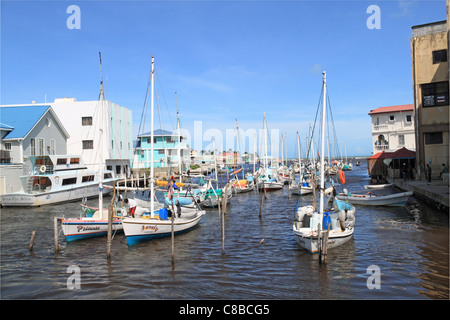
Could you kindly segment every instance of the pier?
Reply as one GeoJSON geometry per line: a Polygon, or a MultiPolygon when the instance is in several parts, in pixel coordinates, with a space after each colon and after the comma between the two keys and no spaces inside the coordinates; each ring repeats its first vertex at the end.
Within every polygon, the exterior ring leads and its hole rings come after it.
{"type": "Polygon", "coordinates": [[[387,179],[389,183],[393,183],[399,188],[408,191],[413,191],[415,196],[429,202],[436,204],[439,210],[448,212],[449,208],[449,182],[441,179],[437,180],[433,178],[430,183],[426,180],[413,180],[393,179],[388,177],[387,179]]]}

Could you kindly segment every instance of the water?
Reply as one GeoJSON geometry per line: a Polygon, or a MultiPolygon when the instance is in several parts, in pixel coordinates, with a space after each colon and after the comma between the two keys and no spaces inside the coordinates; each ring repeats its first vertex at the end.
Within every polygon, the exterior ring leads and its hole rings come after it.
{"type": "MultiPolygon", "coordinates": [[[[449,299],[449,237],[448,214],[440,213],[428,205],[419,202],[419,211],[412,215],[403,208],[357,206],[355,232],[352,240],[343,246],[329,250],[327,265],[319,265],[317,256],[306,253],[298,246],[292,231],[293,216],[296,205],[311,204],[312,196],[289,196],[286,186],[284,190],[269,193],[260,220],[259,215],[260,195],[255,192],[233,196],[225,219],[225,254],[222,255],[221,233],[217,209],[209,209],[196,229],[175,237],[175,269],[172,271],[170,237],[128,247],[123,235],[116,235],[112,242],[112,259],[106,259],[106,238],[91,239],[66,244],[61,233],[59,239],[62,249],[58,255],[53,253],[53,216],[77,217],[79,213],[79,202],[35,208],[1,208],[1,299],[195,299],[270,299],[449,299]],[[77,265],[81,272],[81,289],[68,290],[67,281],[72,274],[67,267],[77,265]],[[371,274],[366,272],[372,264],[380,269],[380,289],[369,289],[366,283],[371,274]],[[34,250],[30,253],[28,248],[32,230],[36,230],[34,250]]],[[[346,187],[352,191],[361,190],[368,180],[365,162],[346,173],[346,187]]]]}

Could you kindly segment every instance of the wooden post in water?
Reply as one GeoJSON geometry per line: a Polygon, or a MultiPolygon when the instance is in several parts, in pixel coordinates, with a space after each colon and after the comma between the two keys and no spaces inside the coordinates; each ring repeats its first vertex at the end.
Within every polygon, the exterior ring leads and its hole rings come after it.
{"type": "Polygon", "coordinates": [[[318,246],[319,260],[319,264],[321,264],[321,256],[322,252],[321,243],[321,225],[319,222],[318,227],[318,231],[317,229],[318,235],[318,246]]]}
{"type": "MultiPolygon", "coordinates": [[[[111,259],[111,250],[112,234],[113,214],[113,205],[115,200],[116,190],[116,181],[114,181],[113,188],[113,194],[111,203],[108,207],[108,223],[107,242],[107,259],[111,259]]],[[[104,208],[99,208],[99,210],[102,210],[101,212],[102,212],[104,208]]]]}
{"type": "Polygon", "coordinates": [[[325,264],[327,263],[327,256],[328,244],[328,240],[330,228],[330,224],[329,222],[327,230],[323,238],[322,253],[321,255],[322,259],[322,263],[325,264]]]}
{"type": "Polygon", "coordinates": [[[174,200],[172,196],[172,207],[171,224],[171,239],[172,257],[172,270],[176,269],[175,268],[175,264],[174,257],[175,253],[174,240],[174,220],[175,212],[173,206],[173,204],[174,200]]]}
{"type": "MultiPolygon", "coordinates": [[[[112,204],[108,206],[108,223],[107,242],[107,259],[110,259],[111,257],[111,251],[112,233],[112,228],[113,212],[113,208],[112,204]]],[[[101,208],[99,208],[99,210],[104,210],[101,208]]]]}
{"type": "Polygon", "coordinates": [[[59,218],[58,217],[54,217],[54,252],[56,253],[60,252],[60,245],[58,243],[58,222],[59,218]]]}
{"type": "Polygon", "coordinates": [[[219,216],[221,228],[222,247],[222,254],[225,254],[224,243],[225,239],[224,224],[224,215],[222,211],[221,213],[221,203],[219,203],[223,200],[223,196],[222,199],[218,199],[218,206],[219,216]]]}
{"type": "Polygon", "coordinates": [[[29,251],[32,252],[34,244],[35,234],[36,236],[36,230],[33,230],[32,233],[30,242],[29,247],[29,251]]]}

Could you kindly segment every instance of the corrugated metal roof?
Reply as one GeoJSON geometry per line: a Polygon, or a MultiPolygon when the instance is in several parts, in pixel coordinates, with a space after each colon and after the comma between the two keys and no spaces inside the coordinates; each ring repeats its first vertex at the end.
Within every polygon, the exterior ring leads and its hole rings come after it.
{"type": "Polygon", "coordinates": [[[29,106],[9,107],[0,107],[0,116],[2,123],[14,128],[14,129],[5,136],[4,139],[13,139],[24,138],[35,125],[40,118],[45,114],[50,107],[50,105],[33,105],[29,106]]]}
{"type": "Polygon", "coordinates": [[[407,104],[405,105],[390,106],[384,107],[380,107],[376,109],[370,111],[369,114],[370,115],[383,113],[387,113],[405,111],[413,111],[414,107],[414,105],[412,104],[407,104]]]}

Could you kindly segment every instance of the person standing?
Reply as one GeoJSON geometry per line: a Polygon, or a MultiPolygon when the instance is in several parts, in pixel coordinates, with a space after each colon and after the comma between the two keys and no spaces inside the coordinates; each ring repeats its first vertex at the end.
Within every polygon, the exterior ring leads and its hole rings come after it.
{"type": "Polygon", "coordinates": [[[428,181],[429,182],[431,182],[431,171],[432,173],[431,168],[431,167],[428,163],[427,165],[427,169],[426,170],[428,181]]]}

